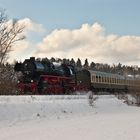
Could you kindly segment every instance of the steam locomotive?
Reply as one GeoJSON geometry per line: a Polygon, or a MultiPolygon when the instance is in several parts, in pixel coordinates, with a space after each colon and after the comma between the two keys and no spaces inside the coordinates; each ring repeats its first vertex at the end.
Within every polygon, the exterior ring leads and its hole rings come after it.
{"type": "Polygon", "coordinates": [[[16,63],[15,67],[15,71],[22,72],[22,76],[19,80],[17,86],[19,90],[20,93],[28,93],[30,92],[34,94],[36,93],[41,94],[68,94],[78,90],[86,90],[85,87],[84,88],[82,84],[77,84],[76,76],[76,72],[74,66],[70,65],[62,64],[54,64],[49,61],[36,61],[34,57],[29,58],[31,59],[27,59],[22,63],[16,63]]]}
{"type": "Polygon", "coordinates": [[[74,66],[65,64],[54,64],[49,61],[38,61],[33,57],[29,58],[31,59],[27,59],[22,63],[16,63],[15,67],[15,71],[21,72],[22,76],[19,80],[17,85],[18,89],[21,94],[29,93],[36,94],[71,94],[77,91],[86,91],[101,92],[115,93],[116,92],[140,92],[140,80],[128,77],[121,76],[121,75],[102,72],[95,71],[91,70],[81,69],[83,70],[76,70],[74,66]]]}

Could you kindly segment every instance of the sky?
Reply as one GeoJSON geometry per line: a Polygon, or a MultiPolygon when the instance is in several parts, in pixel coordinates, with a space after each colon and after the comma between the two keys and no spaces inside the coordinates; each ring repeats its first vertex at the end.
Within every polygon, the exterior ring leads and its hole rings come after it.
{"type": "Polygon", "coordinates": [[[19,22],[26,25],[26,33],[25,31],[26,38],[25,40],[14,45],[13,50],[10,54],[9,58],[10,61],[17,60],[23,60],[32,56],[39,57],[45,57],[52,58],[50,57],[61,58],[75,58],[76,61],[78,57],[79,58],[84,61],[86,58],[90,61],[97,63],[119,64],[119,62],[125,65],[140,65],[140,17],[139,19],[140,7],[139,9],[140,1],[138,0],[58,0],[60,1],[54,0],[12,0],[0,0],[0,7],[6,9],[6,12],[10,19],[14,18],[19,19],[19,22]]]}

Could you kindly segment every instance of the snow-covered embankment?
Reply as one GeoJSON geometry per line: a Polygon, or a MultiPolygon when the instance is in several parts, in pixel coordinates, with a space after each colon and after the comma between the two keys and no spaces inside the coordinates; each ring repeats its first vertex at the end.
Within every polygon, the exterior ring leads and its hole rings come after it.
{"type": "Polygon", "coordinates": [[[60,96],[37,96],[33,95],[35,96],[0,96],[0,122],[3,121],[16,121],[32,119],[41,117],[48,118],[57,118],[66,116],[72,114],[72,115],[76,114],[75,115],[85,114],[91,112],[92,108],[90,107],[89,106],[88,101],[88,97],[87,95],[83,95],[63,96],[64,95],[60,96]]]}

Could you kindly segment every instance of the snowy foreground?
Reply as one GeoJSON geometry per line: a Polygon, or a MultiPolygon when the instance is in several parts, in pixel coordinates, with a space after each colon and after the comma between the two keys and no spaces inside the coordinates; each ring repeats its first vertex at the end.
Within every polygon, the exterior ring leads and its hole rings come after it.
{"type": "Polygon", "coordinates": [[[109,95],[99,96],[97,100],[95,101],[93,106],[90,106],[86,95],[66,97],[60,96],[17,96],[0,96],[0,140],[140,140],[140,107],[128,106],[124,104],[122,100],[119,100],[114,96],[109,95]]]}

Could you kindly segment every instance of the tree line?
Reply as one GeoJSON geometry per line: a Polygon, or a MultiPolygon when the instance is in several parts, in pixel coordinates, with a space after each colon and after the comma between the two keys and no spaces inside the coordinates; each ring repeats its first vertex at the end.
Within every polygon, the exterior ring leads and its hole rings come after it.
{"type": "Polygon", "coordinates": [[[37,61],[48,61],[52,62],[61,63],[67,64],[75,66],[75,68],[79,70],[84,69],[98,71],[105,72],[109,73],[122,75],[124,76],[131,75],[135,77],[136,76],[140,75],[140,67],[133,65],[135,66],[130,66],[121,64],[121,63],[109,65],[110,64],[99,63],[91,62],[89,63],[88,59],[84,59],[86,60],[82,63],[82,62],[79,57],[76,61],[74,58],[68,59],[64,58],[64,59],[59,58],[55,58],[53,57],[49,59],[47,57],[45,58],[36,58],[37,61]]]}

